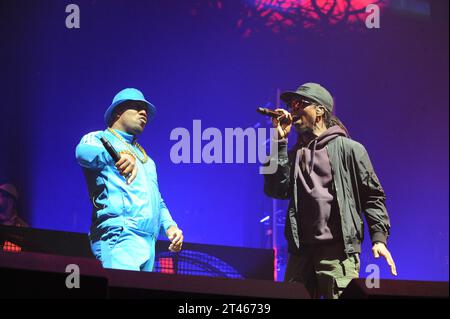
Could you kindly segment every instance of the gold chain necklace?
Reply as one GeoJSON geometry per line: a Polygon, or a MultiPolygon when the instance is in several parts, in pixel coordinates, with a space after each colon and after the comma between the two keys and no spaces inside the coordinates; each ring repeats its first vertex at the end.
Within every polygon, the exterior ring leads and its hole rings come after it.
{"type": "Polygon", "coordinates": [[[142,158],[140,158],[138,154],[135,151],[131,145],[127,142],[117,133],[112,129],[108,127],[108,131],[112,133],[115,136],[123,143],[124,143],[134,156],[138,159],[144,164],[148,161],[148,156],[144,149],[137,143],[137,141],[136,140],[135,144],[142,153],[145,156],[142,158]]]}

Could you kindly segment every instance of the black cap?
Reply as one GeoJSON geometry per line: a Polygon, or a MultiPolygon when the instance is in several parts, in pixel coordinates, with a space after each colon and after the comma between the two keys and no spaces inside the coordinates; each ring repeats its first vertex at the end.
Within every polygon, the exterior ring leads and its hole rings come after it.
{"type": "Polygon", "coordinates": [[[332,113],[334,105],[333,99],[329,91],[319,84],[315,83],[305,83],[299,87],[296,91],[288,91],[281,93],[280,98],[286,103],[290,103],[293,99],[297,99],[303,97],[312,100],[312,101],[324,106],[330,113],[332,113]]]}

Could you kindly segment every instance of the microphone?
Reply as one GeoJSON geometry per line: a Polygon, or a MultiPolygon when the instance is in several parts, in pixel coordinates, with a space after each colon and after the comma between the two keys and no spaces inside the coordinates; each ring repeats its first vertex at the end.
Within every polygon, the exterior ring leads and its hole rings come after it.
{"type": "MultiPolygon", "coordinates": [[[[289,123],[289,119],[286,117],[282,111],[275,111],[267,108],[259,107],[258,107],[256,111],[261,114],[264,115],[268,116],[272,118],[279,118],[281,115],[280,123],[283,124],[287,124],[289,123]]],[[[299,119],[294,117],[292,122],[294,122],[299,119]]]]}
{"type": "Polygon", "coordinates": [[[117,152],[111,144],[106,138],[102,137],[101,136],[100,140],[107,151],[116,163],[117,162],[118,162],[120,158],[119,154],[117,152]]]}

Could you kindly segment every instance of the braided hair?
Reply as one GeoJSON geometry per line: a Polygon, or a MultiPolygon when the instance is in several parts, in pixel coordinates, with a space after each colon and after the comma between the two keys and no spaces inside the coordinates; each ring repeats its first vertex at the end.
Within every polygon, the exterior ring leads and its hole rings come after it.
{"type": "Polygon", "coordinates": [[[323,117],[324,122],[327,128],[329,128],[336,125],[343,129],[348,137],[350,137],[349,131],[347,129],[341,121],[337,117],[327,110],[325,108],[325,111],[323,117]]]}

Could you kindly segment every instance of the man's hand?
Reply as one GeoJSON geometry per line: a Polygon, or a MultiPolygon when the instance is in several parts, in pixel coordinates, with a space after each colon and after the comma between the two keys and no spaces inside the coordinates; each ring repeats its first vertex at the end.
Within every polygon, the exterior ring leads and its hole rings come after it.
{"type": "Polygon", "coordinates": [[[283,109],[275,109],[275,111],[278,111],[284,113],[278,118],[274,118],[272,119],[273,127],[277,128],[278,136],[281,139],[286,138],[290,131],[291,131],[292,123],[292,117],[290,113],[283,109]],[[288,123],[284,122],[281,125],[280,122],[281,118],[285,118],[284,117],[288,119],[288,123]]]}
{"type": "Polygon", "coordinates": [[[166,232],[166,234],[171,243],[168,249],[172,252],[178,252],[181,250],[183,242],[184,236],[183,238],[183,233],[180,229],[175,226],[170,226],[166,232]]]}
{"type": "Polygon", "coordinates": [[[375,258],[379,258],[380,255],[384,257],[386,260],[391,269],[391,273],[397,277],[397,273],[395,264],[393,259],[390,253],[384,243],[378,242],[373,245],[372,250],[375,258]]]}
{"type": "Polygon", "coordinates": [[[135,179],[137,175],[138,167],[136,164],[136,159],[131,154],[125,153],[120,153],[120,159],[115,165],[121,175],[125,177],[128,185],[135,179]]]}

